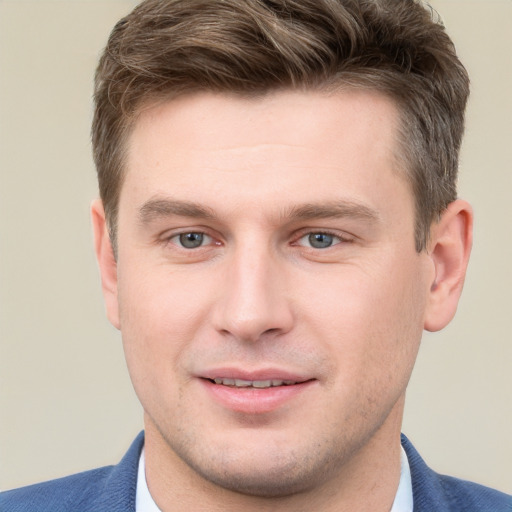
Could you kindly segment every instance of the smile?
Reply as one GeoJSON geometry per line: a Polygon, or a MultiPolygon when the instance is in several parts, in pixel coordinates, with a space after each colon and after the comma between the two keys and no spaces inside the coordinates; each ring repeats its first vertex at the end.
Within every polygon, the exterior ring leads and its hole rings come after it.
{"type": "Polygon", "coordinates": [[[290,374],[286,375],[278,371],[262,371],[252,375],[247,371],[245,375],[235,374],[241,372],[230,370],[221,372],[217,370],[213,375],[204,376],[198,379],[204,389],[213,402],[225,410],[251,415],[267,413],[278,410],[287,404],[300,404],[317,389],[318,379],[290,374]],[[224,374],[229,376],[218,376],[224,374]]]}
{"type": "Polygon", "coordinates": [[[232,387],[239,388],[253,388],[262,389],[274,387],[284,386],[288,386],[293,385],[298,383],[296,381],[288,380],[280,380],[276,379],[268,380],[246,380],[242,379],[222,378],[214,378],[216,379],[211,379],[215,384],[232,387]]]}

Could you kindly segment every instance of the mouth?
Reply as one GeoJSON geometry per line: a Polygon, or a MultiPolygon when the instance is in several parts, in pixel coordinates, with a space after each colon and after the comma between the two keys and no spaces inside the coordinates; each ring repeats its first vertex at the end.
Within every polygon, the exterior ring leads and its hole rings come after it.
{"type": "Polygon", "coordinates": [[[294,403],[299,405],[315,388],[318,380],[314,378],[306,378],[293,375],[276,375],[281,372],[268,372],[274,375],[237,375],[229,371],[200,378],[208,395],[212,398],[213,402],[225,409],[238,413],[255,414],[267,413],[281,409],[285,405],[294,403]]]}
{"type": "Polygon", "coordinates": [[[214,384],[221,385],[236,388],[248,388],[265,389],[275,387],[285,386],[289,386],[294,385],[300,383],[300,381],[288,380],[273,379],[263,380],[248,380],[242,379],[224,378],[219,377],[212,379],[207,379],[214,384]]]}

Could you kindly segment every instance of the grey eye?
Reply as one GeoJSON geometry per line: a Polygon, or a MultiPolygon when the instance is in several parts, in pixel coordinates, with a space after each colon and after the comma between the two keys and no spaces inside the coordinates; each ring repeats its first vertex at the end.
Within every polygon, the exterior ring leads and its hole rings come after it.
{"type": "Polygon", "coordinates": [[[309,244],[311,247],[319,249],[327,248],[333,245],[335,237],[332,235],[324,233],[312,233],[307,236],[309,244]]]}
{"type": "Polygon", "coordinates": [[[339,236],[319,231],[320,232],[312,232],[303,236],[298,240],[298,244],[304,247],[308,247],[316,249],[326,249],[334,245],[341,243],[344,240],[339,236]]]}
{"type": "Polygon", "coordinates": [[[192,232],[188,233],[183,233],[177,236],[180,245],[187,249],[193,249],[202,246],[206,239],[210,238],[199,232],[192,232]]]}

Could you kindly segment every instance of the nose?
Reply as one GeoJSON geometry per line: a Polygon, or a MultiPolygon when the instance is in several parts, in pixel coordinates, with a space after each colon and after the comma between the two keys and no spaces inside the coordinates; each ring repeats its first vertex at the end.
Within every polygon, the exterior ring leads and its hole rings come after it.
{"type": "Polygon", "coordinates": [[[214,307],[215,311],[213,316],[216,329],[224,335],[230,335],[240,341],[253,342],[271,337],[276,337],[290,331],[293,325],[293,314],[291,302],[286,284],[285,262],[279,261],[279,257],[272,255],[268,249],[253,246],[238,250],[225,262],[224,277],[219,299],[214,307]]]}

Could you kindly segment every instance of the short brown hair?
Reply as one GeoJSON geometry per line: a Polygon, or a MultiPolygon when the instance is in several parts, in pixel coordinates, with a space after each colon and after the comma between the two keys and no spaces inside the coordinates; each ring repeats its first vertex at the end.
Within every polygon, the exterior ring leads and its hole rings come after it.
{"type": "Polygon", "coordinates": [[[141,107],[149,101],[205,90],[249,95],[262,94],[284,88],[315,89],[335,86],[365,88],[384,93],[395,101],[400,113],[400,159],[410,180],[416,203],[416,247],[419,252],[426,247],[431,225],[456,196],[458,157],[464,126],[464,113],[469,91],[469,80],[465,69],[457,57],[453,44],[433,10],[414,0],[145,0],[133,12],[118,22],[111,34],[98,66],[95,83],[95,110],[92,131],[93,152],[98,174],[99,187],[114,248],[116,244],[117,207],[123,180],[123,165],[126,140],[141,107]]]}

